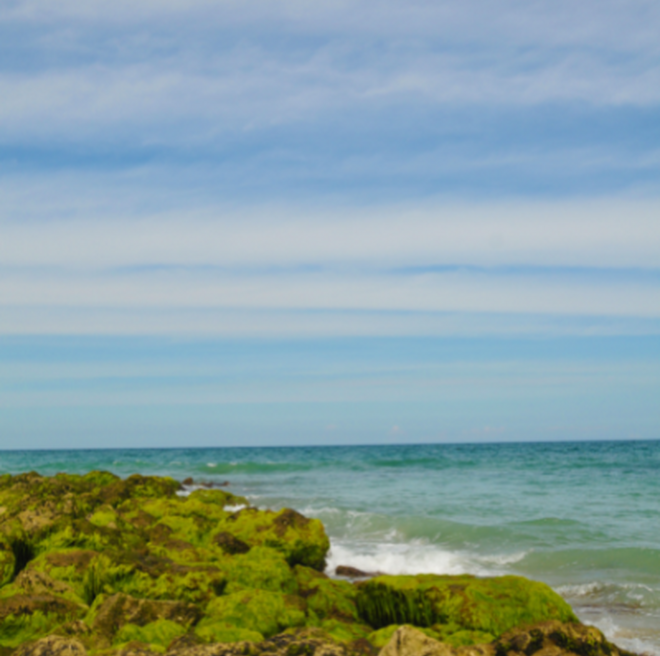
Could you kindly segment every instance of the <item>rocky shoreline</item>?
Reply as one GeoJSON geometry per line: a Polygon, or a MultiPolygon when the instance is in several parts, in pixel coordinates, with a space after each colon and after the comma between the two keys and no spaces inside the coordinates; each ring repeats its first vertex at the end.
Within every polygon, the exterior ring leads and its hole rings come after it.
{"type": "Polygon", "coordinates": [[[343,575],[356,580],[333,579],[323,573],[330,543],[321,522],[287,508],[280,511],[260,510],[224,489],[202,488],[182,497],[182,485],[173,479],[135,475],[123,480],[107,472],[94,471],[84,476],[61,474],[47,478],[34,473],[0,476],[0,656],[117,656],[166,654],[170,656],[376,656],[561,656],[629,656],[592,627],[581,625],[568,604],[545,584],[514,576],[479,578],[468,576],[360,576],[347,568],[343,575]]]}

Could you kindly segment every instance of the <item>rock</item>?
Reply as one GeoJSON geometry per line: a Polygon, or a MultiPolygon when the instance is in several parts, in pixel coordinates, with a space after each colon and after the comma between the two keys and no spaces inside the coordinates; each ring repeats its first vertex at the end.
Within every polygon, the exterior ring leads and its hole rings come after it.
{"type": "Polygon", "coordinates": [[[27,569],[20,572],[13,583],[12,586],[26,595],[32,597],[55,596],[67,599],[78,604],[84,603],[76,594],[73,588],[69,585],[60,580],[55,579],[45,572],[33,569],[27,569]]]}
{"type": "Polygon", "coordinates": [[[246,634],[243,639],[260,641],[265,637],[270,637],[288,628],[304,625],[306,619],[304,602],[295,596],[263,590],[252,589],[221,596],[210,602],[206,610],[205,616],[195,628],[195,634],[207,642],[222,642],[222,635],[233,628],[254,632],[250,638],[246,634]]]}
{"type": "MultiPolygon", "coordinates": [[[[627,656],[590,627],[580,626],[568,605],[547,586],[518,577],[477,578],[468,576],[383,576],[340,565],[335,571],[344,580],[330,578],[323,573],[329,541],[322,523],[288,508],[277,512],[250,507],[248,500],[210,484],[181,497],[181,484],[173,479],[135,475],[123,480],[107,472],[47,477],[33,473],[0,476],[0,656],[58,656],[85,656],[85,649],[93,656],[155,656],[166,651],[172,656],[376,656],[379,648],[388,656],[627,656]]],[[[183,482],[194,485],[192,477],[183,482]]]]}
{"type": "Polygon", "coordinates": [[[169,620],[183,626],[189,626],[199,620],[202,614],[200,610],[194,605],[179,601],[164,601],[148,599],[138,599],[122,593],[117,593],[102,601],[94,611],[92,625],[94,630],[106,635],[113,636],[124,625],[129,623],[141,627],[159,620],[169,620]]]}
{"type": "Polygon", "coordinates": [[[182,482],[183,485],[189,486],[194,484],[194,479],[191,477],[185,478],[182,482]]]}
{"type": "Polygon", "coordinates": [[[52,635],[31,643],[22,645],[14,652],[14,656],[86,656],[86,651],[82,643],[78,640],[74,638],[69,638],[52,635]]]}
{"type": "Polygon", "coordinates": [[[257,546],[251,548],[249,552],[228,557],[222,562],[217,565],[222,568],[226,583],[225,593],[230,593],[246,589],[257,589],[288,594],[296,594],[298,590],[298,584],[295,576],[281,552],[269,547],[257,546]]]}
{"type": "Polygon", "coordinates": [[[380,652],[380,656],[495,656],[496,652],[494,645],[484,645],[453,647],[445,643],[432,639],[421,631],[409,625],[404,625],[397,629],[388,643],[380,652]]]}
{"type": "Polygon", "coordinates": [[[597,628],[576,623],[564,623],[557,621],[546,621],[523,630],[515,629],[506,633],[498,639],[495,645],[498,656],[531,656],[537,654],[544,656],[548,656],[564,654],[578,654],[582,656],[631,656],[630,653],[609,642],[597,628]]]}
{"type": "Polygon", "coordinates": [[[10,545],[4,541],[0,541],[0,587],[10,582],[14,575],[15,565],[15,556],[10,545]]]}
{"type": "Polygon", "coordinates": [[[283,553],[290,566],[300,564],[322,571],[325,567],[325,557],[329,549],[329,541],[322,524],[319,520],[306,518],[294,510],[284,509],[278,512],[262,511],[248,507],[229,516],[223,523],[223,529],[250,545],[261,545],[271,547],[283,553]]]}
{"type": "MultiPolygon", "coordinates": [[[[517,626],[533,624],[546,620],[555,619],[566,622],[578,621],[567,603],[545,584],[516,576],[481,578],[466,575],[460,576],[419,575],[415,576],[381,576],[356,584],[358,591],[356,602],[360,618],[366,623],[376,628],[380,628],[395,624],[411,624],[418,627],[447,626],[442,639],[452,643],[451,634],[477,631],[477,640],[486,636],[491,640],[517,626]]],[[[469,635],[461,635],[452,642],[459,644],[472,641],[469,635]]]]}
{"type": "Polygon", "coordinates": [[[250,549],[250,546],[245,542],[237,538],[227,531],[223,531],[213,536],[213,542],[221,548],[226,553],[231,555],[247,553],[250,549]]]}
{"type": "Polygon", "coordinates": [[[80,615],[82,610],[80,606],[68,600],[52,595],[32,595],[17,594],[3,598],[0,607],[0,624],[10,617],[29,616],[37,614],[44,616],[49,615],[56,616],[61,621],[68,618],[74,618],[80,615]]]}
{"type": "Polygon", "coordinates": [[[338,576],[352,579],[365,578],[373,577],[379,575],[379,573],[373,573],[365,572],[359,569],[350,566],[338,565],[335,570],[335,575],[338,576]]]}
{"type": "Polygon", "coordinates": [[[345,581],[334,580],[329,578],[324,574],[310,568],[298,565],[295,569],[296,578],[298,582],[300,594],[306,601],[309,608],[314,611],[320,620],[332,619],[350,623],[359,623],[359,617],[355,601],[357,591],[354,586],[345,581]]]}
{"type": "Polygon", "coordinates": [[[280,634],[258,645],[259,653],[270,654],[274,656],[346,656],[348,651],[346,646],[329,639],[322,631],[311,629],[304,629],[296,632],[280,634]]]}

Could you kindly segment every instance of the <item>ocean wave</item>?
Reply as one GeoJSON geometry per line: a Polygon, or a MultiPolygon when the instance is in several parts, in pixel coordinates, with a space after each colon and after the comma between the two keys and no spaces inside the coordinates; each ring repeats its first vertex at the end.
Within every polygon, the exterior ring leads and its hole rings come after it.
{"type": "Polygon", "coordinates": [[[385,542],[381,543],[368,543],[360,544],[332,543],[327,560],[327,571],[331,576],[339,565],[351,566],[364,571],[395,575],[428,573],[435,574],[461,574],[470,573],[480,575],[496,574],[496,570],[468,554],[454,552],[420,542],[404,543],[385,542]]]}

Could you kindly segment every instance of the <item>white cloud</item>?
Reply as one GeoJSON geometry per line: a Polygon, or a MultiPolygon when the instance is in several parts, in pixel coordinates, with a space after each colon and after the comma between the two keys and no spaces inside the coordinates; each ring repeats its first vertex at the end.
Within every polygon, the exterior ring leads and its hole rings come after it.
{"type": "Polygon", "coordinates": [[[187,267],[252,268],[317,266],[381,269],[417,266],[500,266],[631,268],[657,268],[660,256],[660,202],[655,200],[611,199],[594,200],[461,203],[443,201],[384,206],[331,208],[274,205],[236,208],[211,206],[139,211],[130,207],[98,207],[90,197],[59,208],[55,197],[34,198],[0,189],[5,208],[0,211],[0,262],[5,268],[44,267],[95,271],[126,267],[171,266],[187,267]],[[60,215],[56,220],[39,220],[40,212],[60,215]],[[62,216],[68,206],[69,217],[62,216]]]}
{"type": "Polygon", "coordinates": [[[13,3],[0,13],[0,27],[24,35],[16,49],[31,65],[12,66],[13,57],[0,69],[0,134],[5,140],[28,139],[83,140],[93,134],[98,141],[117,137],[106,130],[148,141],[172,142],[214,138],[239,130],[307,120],[316,121],[340,111],[369,112],[392,101],[407,106],[484,105],[520,106],[565,102],[591,105],[647,107],[660,103],[660,46],[656,37],[660,28],[660,9],[653,2],[516,2],[397,2],[351,1],[336,3],[265,2],[232,2],[50,3],[32,0],[13,3]],[[175,124],[176,136],[166,128],[175,124]]]}

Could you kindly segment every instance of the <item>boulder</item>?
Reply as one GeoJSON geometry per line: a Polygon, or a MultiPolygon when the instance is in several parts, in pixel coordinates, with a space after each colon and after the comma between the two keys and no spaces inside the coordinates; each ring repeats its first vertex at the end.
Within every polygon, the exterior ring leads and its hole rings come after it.
{"type": "Polygon", "coordinates": [[[432,627],[446,637],[465,631],[478,632],[480,638],[486,634],[492,639],[515,627],[552,619],[568,622],[578,621],[569,605],[545,584],[516,576],[481,578],[466,575],[460,576],[420,575],[416,576],[382,576],[357,584],[356,603],[361,620],[377,629],[394,624],[409,624],[419,627],[432,627]]]}
{"type": "Polygon", "coordinates": [[[68,638],[55,635],[51,635],[33,642],[22,645],[14,652],[14,656],[86,656],[87,653],[82,643],[78,640],[74,638],[68,638]]]}

